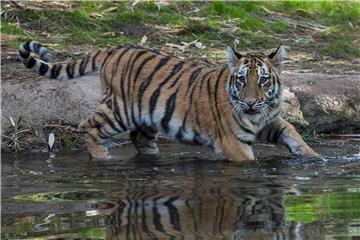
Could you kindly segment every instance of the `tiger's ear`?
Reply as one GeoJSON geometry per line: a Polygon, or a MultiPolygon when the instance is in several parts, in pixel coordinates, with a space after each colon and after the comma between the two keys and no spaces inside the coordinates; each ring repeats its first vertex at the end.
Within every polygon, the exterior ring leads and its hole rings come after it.
{"type": "Polygon", "coordinates": [[[280,44],[275,51],[271,52],[267,57],[272,65],[278,70],[280,74],[281,70],[282,64],[286,56],[285,47],[281,44],[280,44]]]}
{"type": "Polygon", "coordinates": [[[239,61],[242,57],[242,55],[234,50],[233,48],[229,47],[227,47],[226,52],[226,57],[228,61],[228,66],[229,66],[232,71],[238,63],[239,61]]]}

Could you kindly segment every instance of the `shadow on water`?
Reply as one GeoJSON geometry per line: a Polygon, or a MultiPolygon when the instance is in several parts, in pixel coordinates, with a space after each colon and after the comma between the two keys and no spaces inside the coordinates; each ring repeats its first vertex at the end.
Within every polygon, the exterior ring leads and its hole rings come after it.
{"type": "Polygon", "coordinates": [[[263,146],[259,148],[263,152],[267,152],[267,156],[261,156],[262,160],[241,164],[207,160],[214,158],[206,149],[170,144],[165,146],[162,155],[157,159],[146,159],[135,157],[133,147],[125,146],[114,151],[115,159],[108,161],[90,161],[85,153],[68,155],[64,154],[50,157],[43,155],[32,155],[15,157],[3,155],[2,166],[2,239],[11,239],[87,238],[96,239],[347,239],[355,239],[360,236],[360,157],[358,145],[344,152],[344,148],[323,148],[318,151],[333,151],[332,156],[321,159],[295,159],[280,157],[283,153],[279,149],[263,146]],[[342,157],[334,156],[340,150],[342,157]]]}

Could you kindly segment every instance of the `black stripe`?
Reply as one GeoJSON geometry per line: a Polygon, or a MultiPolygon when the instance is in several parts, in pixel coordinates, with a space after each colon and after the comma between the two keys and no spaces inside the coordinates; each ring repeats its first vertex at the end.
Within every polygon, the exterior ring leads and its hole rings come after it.
{"type": "Polygon", "coordinates": [[[216,81],[215,86],[215,94],[214,92],[215,98],[215,106],[219,121],[220,124],[223,130],[223,132],[225,132],[224,129],[225,129],[221,121],[222,116],[221,115],[220,111],[218,107],[218,95],[219,83],[222,78],[222,76],[226,69],[226,67],[223,67],[220,72],[216,81]]]}
{"type": "Polygon", "coordinates": [[[126,229],[126,240],[130,240],[131,239],[130,237],[131,229],[130,229],[133,223],[132,220],[133,218],[132,217],[133,215],[131,213],[133,209],[133,201],[130,200],[128,195],[127,194],[126,201],[128,204],[128,210],[126,216],[127,220],[126,229]]]}
{"type": "MultiPolygon", "coordinates": [[[[129,74],[128,79],[128,90],[127,94],[130,95],[130,86],[131,78],[135,64],[138,59],[143,55],[148,52],[150,51],[144,50],[140,51],[139,51],[136,56],[135,56],[133,60],[131,60],[133,56],[136,52],[136,51],[131,55],[129,59],[130,59],[130,63],[131,65],[129,74]]],[[[135,79],[134,84],[136,81],[135,79]]]]}
{"type": "Polygon", "coordinates": [[[44,76],[47,72],[49,67],[48,64],[41,62],[39,70],[39,74],[42,76],[44,76]]]}
{"type": "Polygon", "coordinates": [[[90,137],[90,139],[91,137],[94,142],[98,142],[98,139],[94,136],[92,136],[94,135],[88,132],[85,133],[88,134],[90,137]]]}
{"type": "Polygon", "coordinates": [[[175,230],[180,231],[181,233],[180,216],[177,209],[173,204],[172,202],[176,201],[179,197],[180,196],[174,196],[172,197],[163,204],[169,209],[170,218],[170,222],[175,230]]]}
{"type": "Polygon", "coordinates": [[[255,135],[256,133],[244,126],[245,125],[239,122],[240,118],[239,120],[238,116],[234,115],[236,114],[234,112],[233,116],[236,122],[241,129],[245,132],[250,134],[255,135]]]}
{"type": "Polygon", "coordinates": [[[27,68],[33,68],[35,65],[37,61],[32,57],[30,59],[25,65],[27,68]]]}
{"type": "Polygon", "coordinates": [[[90,55],[85,56],[84,58],[82,58],[79,69],[79,75],[81,76],[85,75],[85,70],[90,57],[90,55]]]}
{"type": "Polygon", "coordinates": [[[115,96],[114,99],[114,105],[113,109],[115,114],[114,115],[116,120],[119,124],[120,126],[124,131],[128,129],[127,128],[122,119],[118,104],[115,96]]]}
{"type": "Polygon", "coordinates": [[[267,135],[266,139],[268,142],[272,142],[271,139],[271,130],[272,130],[269,126],[267,135]]]}
{"type": "Polygon", "coordinates": [[[158,98],[160,94],[160,88],[156,89],[158,90],[155,90],[153,94],[151,95],[150,100],[150,104],[149,108],[150,116],[151,121],[153,121],[153,114],[155,110],[158,98]]]}
{"type": "MultiPolygon", "coordinates": [[[[143,70],[145,65],[146,64],[153,59],[157,57],[157,55],[153,54],[152,55],[146,58],[137,66],[137,70],[135,76],[133,80],[133,85],[132,90],[134,94],[135,92],[135,88],[136,84],[135,84],[138,79],[138,78],[140,74],[141,70],[143,70]]],[[[131,101],[131,115],[132,119],[135,119],[134,106],[134,98],[132,98],[131,101]]]]}
{"type": "Polygon", "coordinates": [[[172,83],[168,88],[169,89],[175,86],[178,81],[185,72],[187,69],[191,69],[198,66],[199,65],[197,65],[193,63],[184,69],[184,70],[172,83]]]}
{"type": "MultiPolygon", "coordinates": [[[[190,101],[188,105],[190,106],[187,108],[186,109],[185,116],[183,120],[181,129],[185,132],[186,126],[187,117],[189,112],[191,111],[193,99],[194,90],[196,89],[196,82],[195,84],[192,88],[190,95],[190,101]]],[[[200,69],[199,69],[200,71],[202,70],[200,69]]],[[[193,72],[192,76],[194,74],[193,72]]],[[[197,73],[196,76],[198,75],[197,73]]],[[[189,91],[189,88],[188,89],[189,91]]]]}
{"type": "Polygon", "coordinates": [[[159,61],[155,68],[152,72],[147,78],[144,82],[142,82],[139,88],[138,97],[138,103],[139,115],[139,119],[141,119],[141,112],[142,98],[146,90],[152,81],[154,76],[161,68],[161,67],[165,66],[167,62],[172,58],[168,56],[166,56],[159,61]]]}
{"type": "Polygon", "coordinates": [[[280,113],[280,111],[278,112],[273,116],[268,120],[271,120],[277,117],[280,113]]]}
{"type": "MultiPolygon", "coordinates": [[[[141,216],[141,220],[142,230],[146,233],[149,238],[149,239],[153,239],[155,240],[159,239],[155,236],[155,234],[148,230],[147,222],[146,209],[145,210],[146,204],[146,196],[142,198],[142,202],[141,207],[142,205],[141,211],[142,209],[141,216]]],[[[120,223],[119,225],[121,225],[120,223]]]]}
{"type": "MultiPolygon", "coordinates": [[[[116,64],[113,65],[113,69],[112,73],[110,86],[112,86],[113,80],[116,74],[116,70],[118,70],[118,67],[120,63],[122,58],[122,57],[132,48],[128,47],[122,51],[119,55],[116,60],[116,64]]],[[[114,105],[115,117],[118,122],[123,129],[124,130],[126,130],[127,129],[124,123],[123,122],[120,111],[119,112],[119,107],[115,96],[114,99],[114,105]]],[[[112,88],[109,89],[112,90],[112,88]]],[[[121,45],[120,47],[122,47],[121,45]]],[[[120,80],[121,82],[121,79],[120,80]]]]}
{"type": "Polygon", "coordinates": [[[30,52],[31,51],[30,46],[31,41],[26,41],[28,42],[25,42],[23,46],[26,51],[30,52]]]}
{"type": "Polygon", "coordinates": [[[99,54],[101,51],[102,50],[98,50],[92,58],[92,68],[94,72],[96,69],[96,59],[99,54]]]}
{"type": "MultiPolygon", "coordinates": [[[[199,95],[202,95],[202,90],[203,84],[205,81],[206,77],[210,75],[210,74],[216,70],[217,69],[213,69],[209,71],[203,75],[200,81],[201,81],[199,89],[199,95]]],[[[201,124],[199,119],[198,102],[195,102],[196,114],[196,123],[198,127],[199,125],[199,128],[201,124]]],[[[208,77],[211,78],[211,77],[212,76],[208,77]]]]}
{"type": "Polygon", "coordinates": [[[160,83],[158,87],[151,96],[150,99],[150,107],[149,107],[151,122],[153,118],[153,113],[156,107],[157,101],[160,94],[161,88],[177,73],[181,70],[183,65],[185,64],[182,61],[175,65],[169,75],[160,83]]]}
{"type": "MultiPolygon", "coordinates": [[[[126,119],[128,127],[130,124],[130,123],[127,106],[127,100],[126,102],[127,97],[131,97],[130,96],[126,96],[125,93],[124,85],[126,72],[128,69],[128,65],[127,63],[125,71],[123,68],[120,78],[120,85],[121,97],[123,104],[123,111],[125,114],[126,119]]],[[[121,55],[123,56],[130,50],[134,48],[127,47],[123,52],[121,55]]],[[[121,62],[121,59],[120,60],[121,62]]]]}
{"type": "Polygon", "coordinates": [[[280,132],[280,130],[278,127],[272,137],[270,142],[275,143],[276,143],[277,140],[280,132]]]}
{"type": "Polygon", "coordinates": [[[252,141],[244,140],[238,137],[237,138],[238,140],[243,143],[248,145],[252,145],[254,143],[252,141]]]}
{"type": "MultiPolygon", "coordinates": [[[[130,57],[130,63],[127,64],[131,64],[131,65],[128,77],[127,94],[127,96],[131,96],[131,87],[133,70],[136,62],[140,57],[146,53],[150,52],[146,50],[138,51],[136,50],[130,57]],[[137,51],[137,55],[132,59],[134,54],[136,53],[137,51]]],[[[129,104],[131,107],[131,116],[132,122],[134,122],[136,126],[137,125],[135,120],[134,107],[134,100],[133,98],[129,98],[129,104]]],[[[134,80],[132,89],[134,89],[136,80],[134,80]]]]}
{"type": "MultiPolygon", "coordinates": [[[[37,54],[39,54],[39,51],[41,47],[41,44],[38,42],[33,42],[32,47],[33,45],[33,52],[37,54]]],[[[30,48],[30,45],[29,46],[30,48]]]]}
{"type": "Polygon", "coordinates": [[[170,89],[175,86],[178,81],[186,71],[187,68],[183,70],[174,80],[168,88],[169,89],[170,89]]]}
{"type": "Polygon", "coordinates": [[[75,61],[73,62],[69,62],[66,67],[66,71],[68,76],[68,78],[72,79],[74,76],[74,68],[76,63],[75,61]]]}
{"type": "Polygon", "coordinates": [[[191,77],[190,75],[188,86],[188,90],[189,90],[191,86],[197,77],[200,73],[202,69],[201,67],[199,68],[198,68],[192,72],[191,77]]]}
{"type": "Polygon", "coordinates": [[[277,129],[276,134],[274,134],[273,138],[273,142],[278,142],[279,138],[280,138],[284,131],[287,127],[283,127],[279,132],[279,128],[277,129]]]}
{"type": "Polygon", "coordinates": [[[158,213],[157,204],[156,202],[159,198],[160,200],[160,197],[153,199],[153,222],[155,226],[155,229],[164,233],[165,233],[163,226],[161,222],[161,216],[159,212],[158,213]]]}
{"type": "Polygon", "coordinates": [[[167,133],[169,130],[169,122],[171,119],[175,109],[176,99],[177,94],[178,90],[172,94],[167,100],[166,103],[165,114],[163,118],[161,123],[163,128],[167,133]]]}
{"type": "MultiPolygon", "coordinates": [[[[125,116],[126,116],[127,121],[128,125],[130,121],[129,116],[127,104],[127,99],[129,102],[129,106],[131,106],[130,90],[130,82],[128,77],[127,81],[128,79],[127,90],[127,94],[125,94],[125,83],[127,74],[132,63],[131,64],[131,60],[136,53],[137,51],[137,49],[132,48],[134,47],[130,47],[124,51],[127,52],[130,50],[134,50],[127,59],[125,65],[125,69],[122,70],[121,77],[120,88],[121,90],[124,107],[125,116]]],[[[136,125],[137,125],[135,119],[133,115],[131,115],[132,122],[136,125]]],[[[131,108],[130,112],[132,110],[131,108]]]]}
{"type": "Polygon", "coordinates": [[[51,71],[50,78],[55,79],[59,76],[62,66],[63,65],[56,64],[54,66],[53,64],[51,71]]]}
{"type": "Polygon", "coordinates": [[[24,52],[19,49],[19,53],[21,57],[21,58],[26,59],[29,57],[30,53],[31,52],[25,51],[27,52],[24,52]]]}
{"type": "Polygon", "coordinates": [[[199,92],[201,93],[202,87],[206,77],[208,76],[215,71],[217,70],[215,69],[213,69],[209,71],[205,74],[203,76],[201,80],[199,92]]]}
{"type": "Polygon", "coordinates": [[[141,70],[143,70],[144,65],[151,60],[157,57],[157,55],[152,55],[150,56],[143,60],[143,61],[139,66],[135,75],[134,80],[134,87],[136,82],[137,81],[141,70]]]}
{"type": "Polygon", "coordinates": [[[103,118],[110,127],[115,131],[119,133],[120,133],[124,132],[120,129],[116,127],[114,123],[106,113],[102,112],[94,112],[98,115],[103,118]]]}
{"type": "Polygon", "coordinates": [[[115,51],[114,49],[110,49],[110,50],[108,49],[107,55],[103,60],[101,64],[101,70],[105,69],[105,66],[108,60],[112,60],[110,59],[109,59],[113,54],[115,51]]]}
{"type": "Polygon", "coordinates": [[[100,137],[98,138],[105,139],[108,137],[103,133],[102,134],[102,130],[106,131],[105,130],[103,127],[103,125],[96,120],[94,119],[92,119],[93,122],[92,127],[97,129],[98,130],[98,134],[96,134],[100,137]]]}
{"type": "MultiPolygon", "coordinates": [[[[212,99],[213,99],[211,95],[212,95],[211,92],[211,85],[210,83],[212,78],[210,77],[212,76],[210,76],[207,81],[207,92],[209,100],[210,105],[212,101],[212,99]]],[[[211,106],[212,117],[213,115],[213,120],[215,123],[215,128],[216,126],[216,118],[215,113],[213,108],[211,106]]],[[[218,132],[215,132],[215,136],[217,133],[218,132]]],[[[220,141],[221,139],[221,134],[220,136],[220,141]]]]}

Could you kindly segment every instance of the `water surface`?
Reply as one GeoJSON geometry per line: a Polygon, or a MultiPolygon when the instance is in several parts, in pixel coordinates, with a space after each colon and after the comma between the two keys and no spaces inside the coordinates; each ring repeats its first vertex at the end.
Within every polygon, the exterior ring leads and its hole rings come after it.
{"type": "Polygon", "coordinates": [[[48,154],[2,155],[2,228],[1,235],[3,239],[70,239],[74,238],[107,239],[360,239],[360,149],[358,143],[332,142],[315,148],[321,153],[328,156],[321,159],[295,159],[288,156],[282,148],[259,144],[256,149],[258,160],[241,164],[213,160],[215,156],[205,148],[163,143],[160,147],[162,152],[158,159],[147,159],[136,157],[134,148],[129,144],[113,150],[114,159],[107,161],[90,161],[86,153],[57,153],[55,157],[48,154]]]}

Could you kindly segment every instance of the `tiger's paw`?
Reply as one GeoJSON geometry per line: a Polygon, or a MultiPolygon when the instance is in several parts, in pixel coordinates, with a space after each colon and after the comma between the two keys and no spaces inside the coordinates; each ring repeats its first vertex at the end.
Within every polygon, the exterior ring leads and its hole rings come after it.
{"type": "Polygon", "coordinates": [[[311,148],[308,146],[304,146],[306,147],[300,148],[297,150],[298,155],[297,153],[297,155],[302,157],[313,158],[320,157],[321,155],[316,152],[311,148]]]}
{"type": "Polygon", "coordinates": [[[107,160],[111,159],[111,156],[107,150],[108,149],[104,149],[100,150],[89,150],[89,154],[91,159],[103,160],[107,160]]]}
{"type": "Polygon", "coordinates": [[[306,152],[304,155],[305,157],[314,158],[322,156],[316,152],[315,151],[311,149],[311,151],[306,152]]]}
{"type": "Polygon", "coordinates": [[[104,146],[96,144],[87,144],[88,151],[91,159],[107,160],[112,158],[108,151],[104,146]]]}

